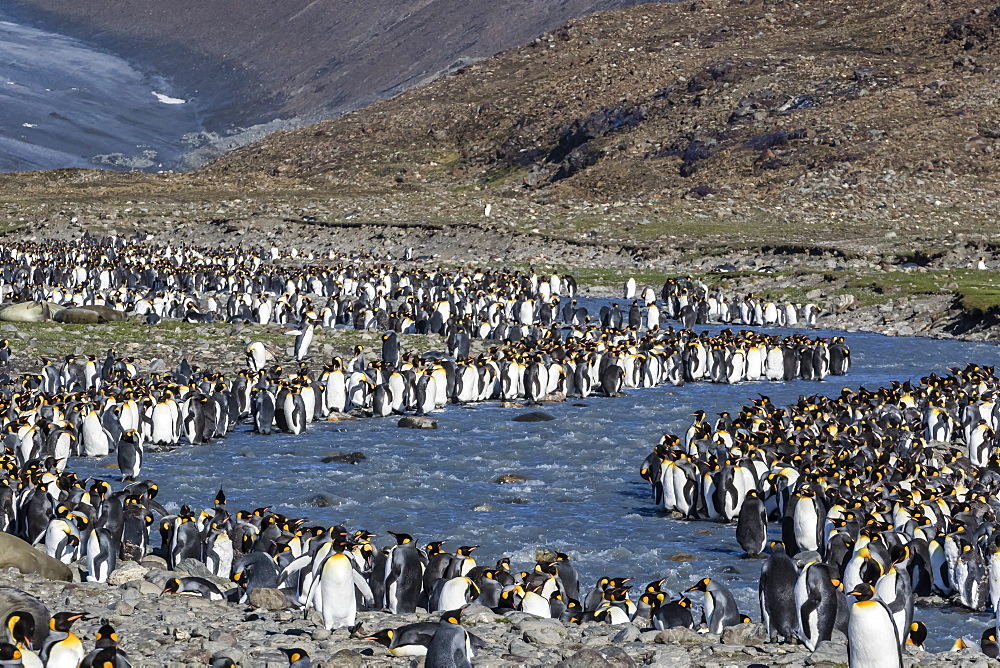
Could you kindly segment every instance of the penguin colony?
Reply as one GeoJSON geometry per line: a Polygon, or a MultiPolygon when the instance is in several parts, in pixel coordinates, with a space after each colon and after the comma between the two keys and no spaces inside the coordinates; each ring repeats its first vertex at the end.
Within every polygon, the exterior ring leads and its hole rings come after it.
{"type": "Polygon", "coordinates": [[[628,279],[624,285],[622,294],[625,300],[633,300],[631,309],[645,305],[647,323],[657,323],[662,318],[680,321],[685,329],[706,324],[741,324],[746,326],[789,327],[800,325],[815,327],[821,310],[815,303],[804,304],[763,299],[751,293],[742,298],[732,298],[721,289],[713,290],[701,281],[687,277],[678,277],[666,280],[661,290],[658,303],[656,294],[649,286],[637,294],[637,284],[633,278],[628,279]]]}
{"type": "MultiPolygon", "coordinates": [[[[808,396],[789,406],[776,406],[764,395],[732,416],[724,414],[712,422],[700,411],[684,436],[665,435],[641,466],[640,475],[650,483],[658,508],[690,518],[737,522],[737,542],[751,556],[761,555],[769,545],[769,520],[776,535],[760,577],[761,617],[772,638],[797,638],[811,649],[837,629],[848,635],[852,666],[901,666],[900,649],[906,642],[922,643],[927,630],[914,619],[914,599],[936,594],[973,611],[1000,610],[1000,534],[996,525],[997,494],[1000,489],[1000,443],[995,432],[1000,413],[996,399],[1000,384],[992,368],[970,364],[945,376],[929,375],[916,384],[898,383],[874,391],[845,389],[838,397],[808,396]]],[[[995,625],[983,632],[982,650],[997,657],[995,625]]]]}
{"type": "MultiPolygon", "coordinates": [[[[246,604],[255,588],[280,589],[294,607],[318,610],[326,629],[356,628],[358,609],[384,610],[394,614],[413,613],[418,607],[442,614],[438,622],[421,622],[381,630],[367,637],[395,656],[426,656],[425,666],[468,666],[483,641],[460,625],[463,608],[474,602],[500,613],[515,610],[568,623],[595,622],[611,624],[631,623],[657,628],[696,627],[691,600],[682,594],[676,599],[661,589],[664,579],[649,583],[634,603],[628,577],[601,577],[591,589],[583,588],[572,560],[564,553],[542,553],[530,571],[516,571],[505,557],[490,567],[476,564],[474,544],[447,551],[442,540],[420,546],[409,534],[388,532],[393,544],[379,549],[372,543],[376,535],[363,529],[317,526],[264,509],[232,511],[221,489],[211,507],[198,510],[185,506],[171,515],[155,501],[159,487],[148,479],[113,492],[110,482],[82,478],[38,459],[22,467],[8,454],[0,462],[9,486],[18,488],[14,526],[32,526],[41,520],[40,505],[56,506],[42,533],[46,553],[69,564],[82,564],[86,580],[103,582],[124,560],[138,561],[151,552],[164,557],[170,570],[182,569],[189,558],[202,562],[215,577],[231,581],[229,589],[205,577],[183,576],[166,580],[162,595],[185,595],[246,604]]],[[[37,599],[17,590],[17,601],[1,607],[8,643],[0,645],[1,665],[58,668],[82,666],[130,666],[112,628],[101,628],[94,651],[86,655],[79,640],[68,629],[80,614],[58,613],[46,632],[44,625],[50,614],[37,599]]],[[[745,621],[726,586],[704,579],[687,590],[704,592],[705,623],[713,630],[745,621]]],[[[291,666],[309,666],[309,656],[302,649],[284,649],[291,666]]],[[[9,588],[0,599],[9,601],[9,588]]]]}
{"type": "Polygon", "coordinates": [[[848,372],[849,351],[844,343],[797,335],[781,339],[758,332],[726,330],[716,336],[645,323],[639,309],[602,308],[596,321],[575,303],[576,284],[571,276],[410,270],[374,263],[362,270],[346,259],[330,267],[279,265],[274,260],[296,260],[297,252],[224,252],[136,243],[115,238],[74,243],[15,243],[0,248],[0,294],[58,309],[127,311],[151,322],[167,317],[199,322],[224,319],[231,322],[292,323],[298,327],[292,367],[282,369],[264,343],[254,342],[246,348],[246,369],[231,377],[182,362],[174,372],[142,376],[133,360],[114,353],[44,360],[40,373],[14,378],[0,394],[0,426],[6,447],[15,453],[20,464],[51,455],[62,468],[70,455],[103,456],[116,451],[124,480],[138,478],[145,448],[205,443],[224,436],[242,420],[250,419],[257,433],[301,433],[314,421],[347,410],[380,417],[407,412],[426,413],[452,403],[554,399],[620,394],[623,389],[700,381],[731,383],[753,380],[819,379],[848,372]],[[335,358],[316,373],[307,366],[308,350],[316,327],[384,328],[380,359],[358,347],[351,359],[335,358]],[[448,351],[418,355],[401,351],[399,334],[439,334],[446,337],[448,351]],[[471,339],[490,339],[493,348],[473,358],[471,339]],[[560,294],[571,298],[560,309],[560,294]]]}

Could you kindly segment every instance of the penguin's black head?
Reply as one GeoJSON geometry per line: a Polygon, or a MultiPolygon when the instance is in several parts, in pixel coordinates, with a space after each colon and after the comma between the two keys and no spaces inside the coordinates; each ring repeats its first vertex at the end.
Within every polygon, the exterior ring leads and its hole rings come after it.
{"type": "Polygon", "coordinates": [[[167,581],[161,594],[172,593],[178,592],[181,585],[181,580],[177,578],[173,578],[167,581]]]}
{"type": "Polygon", "coordinates": [[[389,531],[387,532],[396,539],[398,545],[403,545],[408,544],[413,542],[413,537],[408,534],[404,533],[396,533],[389,531]]]}
{"type": "Polygon", "coordinates": [[[710,578],[704,578],[696,584],[685,591],[685,592],[699,591],[706,592],[711,580],[710,578]]]}
{"type": "Polygon", "coordinates": [[[0,661],[17,661],[21,659],[22,655],[19,649],[12,644],[4,642],[0,644],[0,661]]]}
{"type": "Polygon", "coordinates": [[[859,583],[850,593],[849,591],[847,595],[856,597],[860,601],[869,601],[875,597],[875,591],[872,585],[866,582],[859,583]]]}
{"type": "Polygon", "coordinates": [[[664,583],[666,578],[661,578],[661,579],[648,583],[645,589],[645,593],[653,593],[660,592],[660,589],[664,583]]]}
{"type": "Polygon", "coordinates": [[[105,624],[100,627],[95,636],[95,648],[114,647],[118,645],[119,639],[118,635],[113,627],[109,624],[105,624]]]}
{"type": "Polygon", "coordinates": [[[389,647],[392,641],[394,634],[394,630],[390,629],[386,629],[377,632],[371,636],[368,636],[362,639],[377,642],[385,647],[389,647]]]}
{"type": "Polygon", "coordinates": [[[35,632],[35,622],[34,618],[29,612],[17,611],[10,614],[7,619],[6,625],[12,639],[17,643],[23,644],[30,649],[32,646],[32,638],[35,632]]]}
{"type": "Polygon", "coordinates": [[[451,624],[458,625],[460,624],[462,609],[453,610],[442,613],[441,621],[451,624]]]}
{"type": "Polygon", "coordinates": [[[49,626],[52,631],[64,632],[69,632],[74,622],[84,617],[84,613],[60,612],[50,618],[49,626]]]}
{"type": "Polygon", "coordinates": [[[308,658],[309,656],[305,650],[298,648],[280,648],[280,651],[287,656],[290,664],[292,664],[304,658],[308,658]]]}

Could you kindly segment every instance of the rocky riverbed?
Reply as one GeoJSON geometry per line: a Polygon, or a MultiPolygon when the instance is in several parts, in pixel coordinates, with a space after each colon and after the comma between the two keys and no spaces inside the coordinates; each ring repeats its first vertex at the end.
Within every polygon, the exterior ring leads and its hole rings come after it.
{"type": "MultiPolygon", "coordinates": [[[[88,616],[73,626],[87,650],[92,647],[94,634],[105,620],[114,626],[135,668],[207,666],[213,659],[229,657],[239,665],[278,668],[288,665],[281,648],[306,649],[316,665],[342,668],[422,665],[422,659],[393,657],[380,645],[363,637],[380,630],[418,621],[437,621],[439,614],[392,615],[378,611],[361,612],[357,629],[326,630],[315,610],[307,614],[291,608],[278,590],[258,590],[248,605],[161,593],[167,579],[191,574],[205,576],[204,567],[189,561],[190,571],[167,571],[164,560],[150,555],[139,564],[127,563],[113,573],[108,584],[48,581],[38,575],[23,575],[12,568],[0,573],[0,586],[16,587],[34,595],[53,610],[83,611],[88,616]]],[[[727,628],[719,635],[677,628],[660,631],[633,626],[593,623],[567,624],[514,611],[499,614],[476,604],[464,610],[463,625],[483,642],[473,663],[479,668],[518,666],[559,666],[563,668],[624,668],[641,665],[681,668],[689,667],[812,666],[831,668],[848,664],[846,639],[838,635],[811,652],[798,643],[767,643],[763,626],[755,622],[727,628]]],[[[955,652],[930,653],[909,645],[904,655],[905,666],[952,667],[1000,666],[1000,662],[970,648],[955,652]]],[[[216,584],[225,585],[228,581],[215,578],[216,584]]]]}

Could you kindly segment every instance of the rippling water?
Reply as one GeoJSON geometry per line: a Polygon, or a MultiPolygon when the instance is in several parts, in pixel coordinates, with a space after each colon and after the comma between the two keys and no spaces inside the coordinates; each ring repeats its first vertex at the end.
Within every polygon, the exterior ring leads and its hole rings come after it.
{"type": "MultiPolygon", "coordinates": [[[[695,409],[731,412],[763,392],[776,403],[788,403],[803,394],[837,394],[842,387],[876,387],[892,380],[914,379],[973,361],[991,365],[998,362],[996,345],[848,333],[854,364],[849,376],[824,382],[746,383],[733,386],[703,383],[629,391],[625,397],[543,405],[556,420],[536,423],[511,422],[512,418],[530,409],[505,409],[494,403],[446,409],[436,414],[439,430],[398,429],[394,418],[316,424],[304,435],[257,437],[244,424],[221,443],[147,455],[143,474],[161,483],[160,501],[210,506],[217,487],[224,487],[231,507],[250,508],[271,505],[280,512],[321,522],[363,527],[380,534],[379,544],[387,544],[385,530],[410,532],[421,542],[448,538],[447,549],[477,543],[480,564],[508,555],[521,564],[531,563],[536,549],[545,545],[571,554],[586,584],[603,575],[634,576],[640,585],[664,575],[671,590],[687,588],[702,576],[721,577],[736,593],[742,611],[759,620],[756,592],[761,560],[741,559],[734,526],[675,520],[657,514],[646,482],[638,477],[638,466],[664,432],[682,433],[695,409]],[[332,450],[365,452],[367,460],[357,464],[323,464],[319,460],[332,450]],[[524,484],[498,486],[493,479],[506,471],[530,477],[524,484]],[[325,508],[309,505],[318,494],[330,505],[325,508]]],[[[916,618],[928,623],[930,649],[947,649],[956,635],[978,638],[989,616],[957,611],[917,610],[916,618]]],[[[97,469],[102,462],[78,460],[72,466],[80,473],[107,476],[111,471],[97,469]]],[[[809,332],[827,337],[844,332],[809,332]]]]}

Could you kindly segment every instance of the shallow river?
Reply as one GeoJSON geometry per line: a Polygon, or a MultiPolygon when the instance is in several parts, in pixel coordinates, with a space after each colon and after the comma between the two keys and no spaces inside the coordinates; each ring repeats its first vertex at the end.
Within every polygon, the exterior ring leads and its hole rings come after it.
{"type": "MultiPolygon", "coordinates": [[[[321,522],[363,527],[380,534],[379,545],[391,542],[385,530],[411,532],[421,543],[448,538],[447,549],[476,543],[481,564],[509,554],[520,566],[531,564],[536,548],[548,546],[571,554],[588,588],[601,575],[636,577],[638,586],[664,575],[671,590],[687,588],[702,576],[721,577],[736,593],[742,611],[759,620],[756,587],[762,560],[741,559],[734,526],[668,519],[656,513],[647,484],[637,476],[640,464],[664,431],[683,433],[695,409],[733,412],[762,392],[776,403],[789,403],[801,394],[838,393],[842,387],[876,387],[894,380],[913,379],[971,361],[997,364],[995,345],[848,333],[854,364],[849,376],[824,382],[748,383],[733,386],[702,383],[633,391],[620,398],[548,404],[543,407],[556,420],[536,423],[514,423],[510,419],[531,409],[505,409],[496,404],[448,408],[435,415],[440,427],[434,431],[399,429],[394,418],[315,424],[305,435],[258,437],[243,424],[222,443],[147,455],[142,475],[160,482],[162,502],[210,506],[217,488],[224,487],[231,507],[250,508],[271,505],[279,512],[321,522]],[[332,450],[365,452],[367,460],[357,464],[322,464],[319,459],[332,450]],[[492,481],[506,471],[531,477],[529,483],[501,486],[492,481]],[[692,561],[670,561],[670,556],[692,554],[692,561]],[[329,506],[314,507],[317,497],[329,506]]],[[[929,625],[929,648],[946,650],[958,634],[978,639],[989,616],[957,611],[918,609],[916,617],[929,625]]],[[[106,476],[113,472],[96,468],[103,462],[77,459],[70,465],[80,473],[106,476]]],[[[833,335],[821,330],[809,335],[833,335]]]]}

